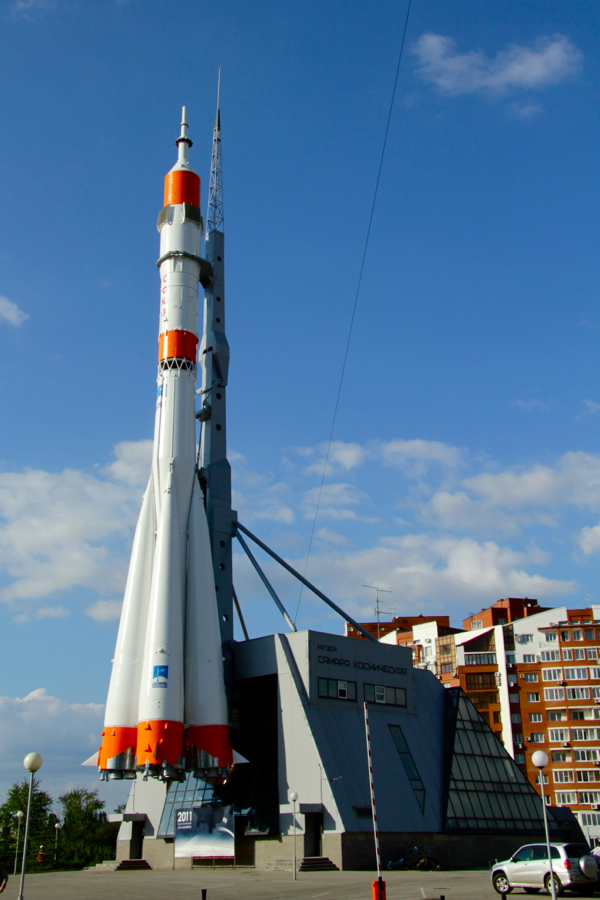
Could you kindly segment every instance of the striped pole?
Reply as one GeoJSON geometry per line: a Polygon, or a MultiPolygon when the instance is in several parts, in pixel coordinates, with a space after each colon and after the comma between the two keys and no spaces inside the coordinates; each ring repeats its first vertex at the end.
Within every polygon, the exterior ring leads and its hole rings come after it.
{"type": "Polygon", "coordinates": [[[386,892],[385,883],[382,879],[381,868],[381,861],[377,820],[373,771],[371,746],[369,722],[368,705],[366,701],[364,703],[365,727],[368,758],[370,792],[373,824],[378,878],[376,882],[372,882],[372,900],[386,900],[386,892]]]}

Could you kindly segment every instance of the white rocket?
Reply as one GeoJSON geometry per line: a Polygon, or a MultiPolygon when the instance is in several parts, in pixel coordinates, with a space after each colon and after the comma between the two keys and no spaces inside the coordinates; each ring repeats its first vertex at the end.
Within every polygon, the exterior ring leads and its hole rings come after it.
{"type": "Polygon", "coordinates": [[[178,161],[165,178],[164,205],[157,222],[160,235],[160,302],[157,398],[152,465],[134,540],[114,659],[98,762],[103,778],[133,778],[140,769],[152,775],[178,777],[184,771],[210,767],[227,767],[232,763],[223,667],[223,655],[209,532],[196,462],[195,411],[196,362],[198,339],[198,301],[201,255],[200,180],[187,159],[191,142],[187,135],[186,110],[184,106],[178,148],[178,161]]]}

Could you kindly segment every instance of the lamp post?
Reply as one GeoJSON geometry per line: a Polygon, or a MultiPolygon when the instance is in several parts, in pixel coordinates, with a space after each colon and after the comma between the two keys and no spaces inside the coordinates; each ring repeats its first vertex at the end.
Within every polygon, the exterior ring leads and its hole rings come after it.
{"type": "Polygon", "coordinates": [[[290,799],[293,805],[293,880],[297,880],[297,873],[296,868],[297,864],[296,843],[296,803],[298,799],[298,794],[295,792],[290,792],[290,799]]]}
{"type": "Polygon", "coordinates": [[[549,762],[548,754],[541,750],[536,750],[532,756],[532,762],[534,766],[538,768],[540,773],[541,795],[543,810],[543,815],[549,864],[551,885],[551,890],[552,900],[556,900],[556,888],[552,863],[547,811],[545,799],[543,770],[549,762]]]}
{"type": "Polygon", "coordinates": [[[23,900],[24,896],[23,893],[29,832],[31,805],[33,789],[34,773],[40,769],[43,763],[42,757],[38,754],[33,752],[26,755],[23,763],[25,768],[30,774],[30,779],[27,808],[23,849],[23,859],[22,864],[19,895],[17,900],[23,900]]]}
{"type": "Polygon", "coordinates": [[[15,813],[18,823],[17,838],[15,853],[14,872],[15,877],[17,873],[18,854],[20,835],[21,820],[25,814],[20,810],[15,813]]]}
{"type": "Polygon", "coordinates": [[[54,859],[54,865],[56,865],[57,860],[58,838],[59,833],[60,825],[57,821],[54,826],[55,828],[55,836],[54,859]]]}

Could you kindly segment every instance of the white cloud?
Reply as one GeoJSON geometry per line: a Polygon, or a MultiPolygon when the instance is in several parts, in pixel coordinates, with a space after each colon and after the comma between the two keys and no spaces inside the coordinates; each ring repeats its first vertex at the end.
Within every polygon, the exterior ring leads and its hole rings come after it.
{"type": "Polygon", "coordinates": [[[117,458],[103,469],[103,473],[112,479],[123,482],[132,487],[145,487],[149,479],[152,457],[153,440],[141,440],[136,442],[125,441],[114,446],[114,453],[117,458]]]}
{"type": "MultiPolygon", "coordinates": [[[[126,479],[124,484],[68,469],[58,473],[31,470],[20,473],[0,473],[0,567],[11,581],[0,590],[0,600],[12,603],[19,601],[39,601],[57,592],[83,587],[100,592],[122,591],[124,585],[132,530],[136,522],[141,500],[141,479],[136,461],[143,458],[148,442],[142,442],[139,454],[132,444],[117,445],[117,461],[106,469],[107,475],[126,479]]],[[[46,610],[59,608],[43,604],[46,610]]]]}
{"type": "Polygon", "coordinates": [[[512,110],[517,117],[523,120],[531,118],[542,112],[542,108],[539,104],[514,102],[511,106],[512,110]]]}
{"type": "Polygon", "coordinates": [[[66,608],[62,606],[47,606],[45,607],[40,607],[35,611],[36,618],[54,618],[58,619],[67,617],[70,615],[70,611],[66,608]]]}
{"type": "Polygon", "coordinates": [[[114,599],[99,599],[84,610],[85,614],[97,622],[104,622],[113,621],[120,618],[122,606],[122,601],[114,599]]]}
{"type": "Polygon", "coordinates": [[[314,456],[318,458],[305,469],[305,473],[311,473],[322,475],[325,464],[327,458],[327,474],[342,471],[348,471],[360,465],[367,459],[369,452],[366,448],[356,443],[349,443],[337,441],[332,441],[327,455],[328,446],[327,442],[320,443],[315,447],[303,447],[293,448],[293,452],[304,457],[314,456]]]}
{"type": "Polygon", "coordinates": [[[436,34],[423,34],[412,47],[420,63],[420,73],[426,81],[435,85],[441,92],[452,95],[481,93],[499,94],[514,90],[540,90],[559,83],[575,75],[580,71],[583,57],[581,51],[564,35],[539,37],[531,48],[514,44],[490,57],[482,50],[458,52],[454,38],[436,34]]]}
{"type": "Polygon", "coordinates": [[[18,305],[4,296],[0,296],[0,323],[3,322],[7,323],[16,327],[20,327],[30,316],[19,308],[18,305]]]}
{"type": "Polygon", "coordinates": [[[514,404],[524,412],[529,412],[535,410],[539,410],[546,411],[551,409],[551,403],[537,399],[517,399],[514,404]]]}
{"type": "Polygon", "coordinates": [[[444,467],[453,468],[460,466],[464,458],[463,452],[454,446],[437,441],[430,441],[419,439],[406,440],[397,439],[378,444],[378,453],[387,464],[399,467],[407,470],[415,477],[421,476],[432,462],[444,467]]]}
{"type": "Polygon", "coordinates": [[[587,399],[582,401],[585,407],[586,407],[581,416],[590,415],[594,415],[600,413],[600,403],[587,399]]]}

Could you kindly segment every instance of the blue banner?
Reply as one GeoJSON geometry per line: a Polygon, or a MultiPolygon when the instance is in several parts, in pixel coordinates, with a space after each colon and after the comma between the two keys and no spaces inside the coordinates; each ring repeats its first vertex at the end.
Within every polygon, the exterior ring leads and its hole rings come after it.
{"type": "Polygon", "coordinates": [[[234,816],[233,807],[208,805],[192,808],[175,810],[175,858],[204,857],[234,857],[234,816]]]}

